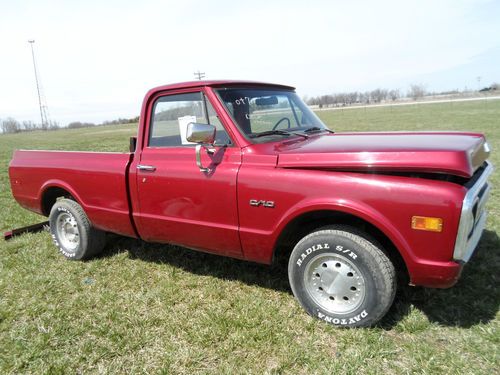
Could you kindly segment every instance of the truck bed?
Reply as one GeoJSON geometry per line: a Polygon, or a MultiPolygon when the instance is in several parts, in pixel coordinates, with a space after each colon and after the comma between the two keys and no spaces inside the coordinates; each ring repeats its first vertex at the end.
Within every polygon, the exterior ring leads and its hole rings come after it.
{"type": "Polygon", "coordinates": [[[63,190],[73,197],[84,209],[96,228],[134,237],[136,236],[131,220],[128,189],[127,185],[128,167],[133,154],[127,153],[53,151],[16,150],[10,163],[9,172],[13,195],[20,205],[28,209],[47,216],[49,213],[44,207],[47,200],[55,199],[54,195],[60,195],[63,190]]]}

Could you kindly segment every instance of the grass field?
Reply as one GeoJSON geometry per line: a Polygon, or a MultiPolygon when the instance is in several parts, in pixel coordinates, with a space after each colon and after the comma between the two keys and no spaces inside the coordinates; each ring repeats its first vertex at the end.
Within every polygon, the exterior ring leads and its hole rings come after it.
{"type": "MultiPolygon", "coordinates": [[[[498,188],[493,193],[489,203],[490,215],[487,230],[478,251],[454,288],[446,290],[402,288],[387,318],[378,327],[369,329],[337,329],[307,316],[291,295],[284,267],[267,267],[163,245],[150,244],[110,235],[104,255],[87,262],[69,262],[58,254],[47,233],[29,234],[8,242],[0,241],[0,373],[277,373],[357,373],[494,374],[500,367],[500,335],[499,331],[500,209],[498,188]]],[[[467,130],[485,132],[493,149],[492,161],[500,167],[500,101],[491,101],[328,111],[319,112],[319,116],[336,131],[385,130],[467,130]]],[[[127,125],[0,136],[0,231],[40,221],[41,217],[21,209],[12,199],[8,182],[7,167],[14,148],[126,151],[129,136],[135,134],[135,125],[127,125]]],[[[493,176],[494,185],[499,186],[499,174],[493,176]]]]}

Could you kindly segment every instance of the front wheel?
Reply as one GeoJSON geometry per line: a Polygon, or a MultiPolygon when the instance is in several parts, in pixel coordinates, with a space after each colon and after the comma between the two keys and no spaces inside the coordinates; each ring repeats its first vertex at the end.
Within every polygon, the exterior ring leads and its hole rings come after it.
{"type": "Polygon", "coordinates": [[[293,293],[304,308],[310,315],[334,325],[350,327],[366,327],[377,323],[386,313],[393,302],[396,290],[396,273],[393,265],[386,255],[373,240],[369,240],[361,233],[354,228],[342,226],[335,226],[313,232],[305,237],[295,246],[290,257],[288,270],[290,283],[293,293]]]}

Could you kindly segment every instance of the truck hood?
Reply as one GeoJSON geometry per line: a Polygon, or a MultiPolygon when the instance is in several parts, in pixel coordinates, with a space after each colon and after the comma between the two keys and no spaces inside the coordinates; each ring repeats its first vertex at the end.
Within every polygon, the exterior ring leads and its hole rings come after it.
{"type": "Polygon", "coordinates": [[[279,144],[275,150],[278,154],[277,166],[284,168],[300,168],[333,169],[360,171],[445,173],[468,178],[472,176],[476,169],[480,167],[489,156],[489,149],[483,135],[479,133],[439,132],[383,132],[375,133],[338,133],[316,136],[312,136],[306,140],[298,139],[286,141],[279,144]]]}

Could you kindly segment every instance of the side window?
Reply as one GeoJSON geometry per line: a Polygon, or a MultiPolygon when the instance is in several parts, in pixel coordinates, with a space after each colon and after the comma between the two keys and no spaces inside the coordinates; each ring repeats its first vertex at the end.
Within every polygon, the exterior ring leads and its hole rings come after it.
{"type": "Polygon", "coordinates": [[[206,122],[206,118],[204,114],[202,97],[200,92],[195,93],[180,94],[161,97],[155,102],[153,110],[149,142],[149,146],[158,147],[188,146],[194,144],[186,140],[186,135],[187,125],[192,122],[206,122]]]}
{"type": "Polygon", "coordinates": [[[208,123],[216,126],[216,144],[232,144],[225,130],[217,116],[215,110],[208,99],[204,98],[200,92],[192,93],[180,94],[161,97],[155,103],[153,109],[149,140],[149,146],[156,147],[169,147],[190,146],[196,144],[186,140],[186,133],[188,124],[192,122],[204,123],[208,123]],[[205,111],[205,102],[206,106],[206,114],[205,111]]]}

